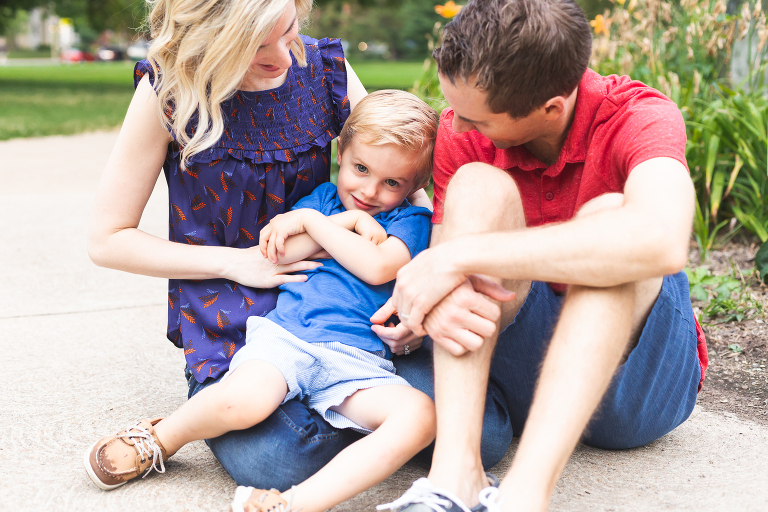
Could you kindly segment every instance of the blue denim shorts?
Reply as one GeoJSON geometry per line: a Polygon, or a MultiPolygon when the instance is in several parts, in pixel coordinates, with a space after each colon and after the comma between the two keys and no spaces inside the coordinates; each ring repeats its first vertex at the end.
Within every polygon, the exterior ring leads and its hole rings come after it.
{"type": "Polygon", "coordinates": [[[410,386],[406,380],[396,375],[392,362],[377,354],[336,342],[322,343],[309,343],[300,339],[279,325],[263,317],[254,316],[247,319],[246,345],[235,354],[230,365],[230,373],[247,360],[261,360],[269,362],[278,368],[285,378],[288,386],[288,392],[283,402],[297,398],[320,414],[335,428],[351,428],[363,433],[371,432],[329,408],[340,404],[347,398],[359,390],[385,385],[401,385],[410,386]]]}
{"type": "MultiPolygon", "coordinates": [[[[661,291],[647,320],[638,342],[625,361],[617,370],[608,390],[585,431],[582,441],[590,445],[609,449],[629,448],[644,445],[666,434],[687,419],[694,407],[701,373],[697,350],[696,332],[687,279],[684,272],[664,277],[661,291]]],[[[534,282],[525,302],[511,325],[500,334],[491,368],[489,392],[500,392],[507,406],[514,434],[520,435],[527,417],[541,365],[565,298],[555,294],[546,283],[534,282]]]]}

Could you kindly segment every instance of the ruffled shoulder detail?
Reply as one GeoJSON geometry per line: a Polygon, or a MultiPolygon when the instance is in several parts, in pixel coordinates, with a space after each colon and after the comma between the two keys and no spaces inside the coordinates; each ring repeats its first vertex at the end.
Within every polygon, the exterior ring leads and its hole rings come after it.
{"type": "Polygon", "coordinates": [[[149,75],[150,84],[154,87],[155,81],[155,74],[153,68],[147,59],[139,61],[135,64],[133,76],[134,82],[134,88],[137,88],[141,80],[145,75],[149,75]]]}
{"type": "Polygon", "coordinates": [[[350,105],[347,88],[347,76],[344,51],[340,39],[332,38],[325,38],[320,40],[316,40],[305,36],[301,36],[304,40],[305,46],[312,45],[317,47],[321,54],[324,67],[325,84],[331,93],[334,101],[335,113],[341,126],[345,123],[350,113],[350,105]]]}

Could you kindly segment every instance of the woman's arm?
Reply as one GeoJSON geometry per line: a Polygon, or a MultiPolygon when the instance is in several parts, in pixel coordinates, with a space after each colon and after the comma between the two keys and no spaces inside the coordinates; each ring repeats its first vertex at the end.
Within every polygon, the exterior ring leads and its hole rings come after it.
{"type": "Polygon", "coordinates": [[[137,229],[142,214],[159,175],[171,138],[158,117],[157,97],[146,75],[136,89],[116,144],[108,162],[97,192],[88,233],[88,254],[97,265],[139,274],[165,278],[198,279],[227,278],[245,285],[264,288],[273,287],[285,282],[306,280],[305,276],[290,276],[283,273],[314,268],[319,264],[312,262],[299,262],[292,265],[273,265],[262,257],[257,247],[242,249],[219,247],[194,246],[172,242],[156,237],[137,229]]]}
{"type": "Polygon", "coordinates": [[[350,112],[362,98],[368,94],[365,88],[347,60],[345,59],[346,70],[347,74],[347,93],[350,103],[350,112]]]}

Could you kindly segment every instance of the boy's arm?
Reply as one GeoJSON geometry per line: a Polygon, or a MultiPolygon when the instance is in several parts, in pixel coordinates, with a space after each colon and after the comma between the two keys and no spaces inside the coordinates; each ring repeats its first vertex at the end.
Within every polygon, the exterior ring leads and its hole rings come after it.
{"type": "Polygon", "coordinates": [[[325,250],[344,267],[360,279],[372,285],[383,284],[395,279],[398,270],[410,260],[410,251],[407,245],[397,237],[387,237],[385,231],[374,219],[364,212],[354,211],[347,211],[339,224],[334,220],[313,209],[299,209],[277,217],[260,234],[260,241],[263,251],[271,261],[283,264],[288,261],[293,261],[299,256],[307,257],[309,253],[314,254],[318,248],[325,250]]]}
{"type": "Polygon", "coordinates": [[[386,283],[395,279],[399,269],[411,260],[410,250],[404,242],[395,236],[390,236],[385,240],[378,244],[355,232],[346,230],[315,210],[306,210],[303,220],[303,225],[307,233],[341,265],[358,278],[371,285],[378,285],[386,283]]]}
{"type": "MultiPolygon", "coordinates": [[[[263,256],[276,264],[287,264],[307,259],[328,252],[305,231],[301,221],[305,209],[298,209],[275,217],[260,233],[260,248],[263,256]]],[[[363,212],[357,211],[346,211],[341,213],[326,217],[334,223],[349,231],[354,231],[364,238],[376,244],[381,243],[387,239],[386,231],[371,217],[363,212]]]]}

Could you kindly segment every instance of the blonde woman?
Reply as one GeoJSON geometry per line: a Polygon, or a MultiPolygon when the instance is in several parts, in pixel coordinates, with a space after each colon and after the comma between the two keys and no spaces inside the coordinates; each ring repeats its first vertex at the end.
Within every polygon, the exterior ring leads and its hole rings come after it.
{"type": "MultiPolygon", "coordinates": [[[[317,267],[319,263],[304,261],[283,265],[270,263],[260,252],[258,234],[276,215],[289,211],[295,203],[329,178],[331,140],[338,135],[352,107],[367,93],[346,62],[339,41],[310,39],[297,34],[312,5],[308,0],[156,0],[150,17],[153,43],[148,60],[137,63],[135,77],[136,91],[98,191],[90,228],[88,248],[92,261],[101,266],[168,279],[168,338],[185,353],[189,396],[220,380],[235,353],[244,345],[247,316],[264,315],[274,308],[279,285],[306,280],[306,275],[292,273],[317,267]],[[157,238],[136,229],[161,168],[169,186],[169,241],[157,238]]],[[[352,430],[334,428],[299,400],[289,400],[258,425],[206,440],[216,457],[238,484],[283,490],[310,477],[360,436],[352,430]]],[[[432,395],[431,352],[421,350],[395,361],[399,374],[415,387],[432,395]]],[[[493,399],[484,461],[488,466],[503,457],[511,433],[497,397],[493,399]]],[[[418,349],[422,341],[402,327],[373,326],[395,355],[418,349]]],[[[429,202],[422,190],[410,202],[422,205],[429,202]]]]}

